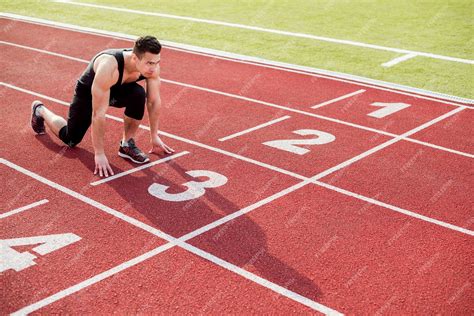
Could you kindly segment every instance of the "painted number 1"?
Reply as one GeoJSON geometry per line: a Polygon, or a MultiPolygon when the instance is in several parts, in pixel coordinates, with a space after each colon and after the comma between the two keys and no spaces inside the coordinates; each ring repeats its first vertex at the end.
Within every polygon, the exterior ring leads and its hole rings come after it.
{"type": "Polygon", "coordinates": [[[187,186],[187,190],[183,192],[174,194],[166,192],[170,187],[162,184],[154,183],[148,188],[148,192],[155,197],[166,201],[179,202],[195,199],[200,197],[205,194],[205,188],[213,188],[221,186],[227,183],[228,179],[223,175],[216,172],[205,170],[192,170],[185,173],[195,178],[200,177],[208,177],[209,180],[201,182],[194,181],[190,181],[182,185],[187,186]]]}
{"type": "Polygon", "coordinates": [[[370,116],[376,118],[383,118],[390,115],[402,110],[411,106],[410,104],[402,103],[390,103],[377,102],[370,104],[373,106],[381,107],[381,109],[379,109],[368,114],[368,116],[370,116]]]}
{"type": "Polygon", "coordinates": [[[265,145],[282,150],[299,155],[303,155],[311,151],[308,149],[296,146],[297,145],[320,145],[329,143],[334,141],[336,138],[335,136],[329,133],[316,130],[308,129],[302,129],[300,130],[293,131],[293,133],[304,136],[308,135],[312,135],[316,136],[315,138],[307,139],[278,140],[269,141],[262,143],[265,145]]]}

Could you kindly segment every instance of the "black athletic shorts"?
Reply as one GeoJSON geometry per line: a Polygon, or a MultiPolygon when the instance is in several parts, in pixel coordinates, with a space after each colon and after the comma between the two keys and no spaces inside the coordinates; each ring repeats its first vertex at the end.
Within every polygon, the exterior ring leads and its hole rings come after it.
{"type": "MultiPolygon", "coordinates": [[[[89,87],[83,87],[79,82],[76,87],[72,102],[70,106],[67,122],[67,126],[63,127],[59,132],[59,138],[68,146],[73,147],[81,142],[91,124],[92,116],[92,95],[89,87]]],[[[135,82],[122,85],[118,87],[113,87],[110,92],[110,98],[109,105],[114,107],[121,108],[125,107],[124,115],[133,119],[141,120],[144,114],[146,94],[144,88],[135,82]]]]}

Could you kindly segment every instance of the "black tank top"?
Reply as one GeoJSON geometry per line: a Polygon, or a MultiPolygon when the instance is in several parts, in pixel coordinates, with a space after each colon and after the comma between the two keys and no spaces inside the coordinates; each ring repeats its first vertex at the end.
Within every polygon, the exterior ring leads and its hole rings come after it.
{"type": "MultiPolygon", "coordinates": [[[[82,74],[81,77],[77,80],[76,93],[78,92],[91,94],[91,90],[93,81],[95,76],[95,72],[93,68],[94,63],[97,57],[101,55],[106,54],[114,56],[116,60],[118,65],[119,77],[117,81],[111,88],[111,90],[119,88],[122,84],[123,75],[124,67],[124,59],[123,52],[128,51],[132,51],[132,48],[126,48],[124,49],[110,49],[102,51],[95,55],[89,63],[87,67],[82,74]]],[[[141,75],[135,82],[146,78],[141,75]]]]}

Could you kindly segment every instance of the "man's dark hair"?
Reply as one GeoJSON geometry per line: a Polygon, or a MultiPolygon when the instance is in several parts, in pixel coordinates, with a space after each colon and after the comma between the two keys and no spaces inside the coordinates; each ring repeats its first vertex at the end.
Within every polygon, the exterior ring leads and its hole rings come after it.
{"type": "Polygon", "coordinates": [[[151,36],[142,36],[144,37],[139,37],[135,42],[133,49],[133,53],[137,55],[140,60],[146,52],[149,52],[153,54],[159,54],[161,50],[161,46],[162,47],[160,43],[155,37],[151,36]]]}

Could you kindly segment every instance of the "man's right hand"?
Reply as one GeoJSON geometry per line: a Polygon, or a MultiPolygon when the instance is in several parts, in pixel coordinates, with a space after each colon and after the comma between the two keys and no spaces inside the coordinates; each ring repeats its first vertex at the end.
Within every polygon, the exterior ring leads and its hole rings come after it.
{"type": "Polygon", "coordinates": [[[100,177],[104,177],[102,176],[108,177],[110,173],[110,175],[114,175],[112,169],[109,164],[105,154],[103,153],[101,154],[95,154],[95,167],[94,174],[98,173],[100,177]]]}

